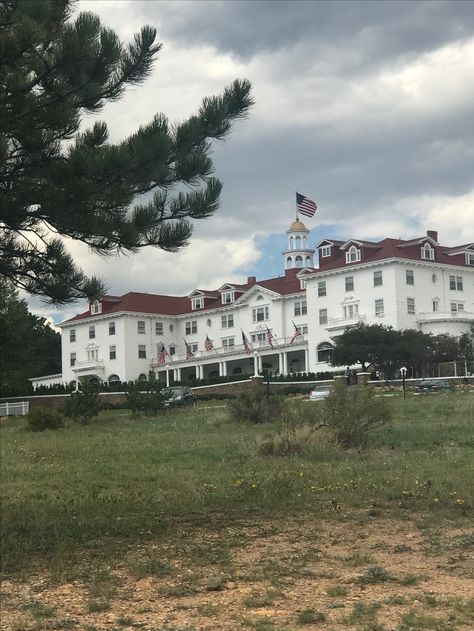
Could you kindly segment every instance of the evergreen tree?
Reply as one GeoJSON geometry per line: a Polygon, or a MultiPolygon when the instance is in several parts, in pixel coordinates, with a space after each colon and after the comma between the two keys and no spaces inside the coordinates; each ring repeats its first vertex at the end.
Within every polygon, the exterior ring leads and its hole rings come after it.
{"type": "Polygon", "coordinates": [[[181,123],[172,125],[162,113],[118,144],[109,143],[107,125],[97,121],[91,128],[78,133],[83,114],[99,112],[107,102],[119,99],[127,86],[139,84],[148,76],[160,47],[154,27],[144,26],[128,46],[123,45],[113,31],[103,26],[98,17],[90,13],[80,13],[72,20],[72,0],[1,0],[0,5],[0,270],[0,274],[31,293],[42,296],[57,304],[65,304],[84,295],[93,300],[105,291],[97,278],[88,279],[75,265],[59,236],[65,236],[85,243],[95,252],[103,255],[137,251],[144,246],[154,246],[172,252],[187,244],[192,232],[192,220],[211,216],[217,210],[221,185],[212,175],[214,170],[210,155],[210,140],[226,138],[234,120],[245,116],[252,103],[249,81],[236,79],[219,97],[205,98],[196,115],[181,123]],[[185,192],[179,190],[179,184],[186,185],[185,192]]]}
{"type": "Polygon", "coordinates": [[[45,318],[35,316],[29,312],[25,301],[18,298],[18,294],[11,284],[0,280],[0,395],[21,395],[28,391],[32,388],[27,378],[48,374],[55,374],[61,372],[61,346],[60,335],[49,326],[45,318]]]}

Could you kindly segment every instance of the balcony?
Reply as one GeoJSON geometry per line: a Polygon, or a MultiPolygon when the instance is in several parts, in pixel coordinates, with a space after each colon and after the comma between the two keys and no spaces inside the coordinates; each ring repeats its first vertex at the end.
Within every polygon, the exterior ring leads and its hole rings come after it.
{"type": "Polygon", "coordinates": [[[291,350],[305,348],[307,343],[303,336],[300,336],[291,343],[292,337],[278,338],[273,342],[273,350],[268,341],[251,343],[250,346],[251,351],[249,356],[246,352],[243,344],[227,347],[219,347],[209,351],[197,351],[193,353],[193,359],[188,359],[181,355],[166,356],[166,363],[160,366],[157,358],[153,358],[151,362],[151,368],[157,368],[167,366],[182,366],[195,364],[204,361],[207,363],[249,357],[253,357],[255,350],[260,354],[268,355],[291,350]]]}
{"type": "Polygon", "coordinates": [[[469,321],[474,321],[474,312],[459,310],[461,311],[445,311],[425,312],[421,312],[418,314],[417,321],[420,323],[425,323],[445,321],[458,321],[462,322],[469,321]]]}
{"type": "Polygon", "coordinates": [[[346,329],[357,325],[360,323],[365,323],[367,319],[365,315],[356,314],[351,317],[345,318],[344,317],[338,318],[330,318],[326,327],[326,331],[337,334],[338,332],[342,333],[346,329]]]}
{"type": "Polygon", "coordinates": [[[77,361],[73,367],[71,367],[73,372],[78,376],[88,376],[86,375],[102,376],[104,372],[104,361],[99,359],[92,359],[94,360],[77,361]]]}

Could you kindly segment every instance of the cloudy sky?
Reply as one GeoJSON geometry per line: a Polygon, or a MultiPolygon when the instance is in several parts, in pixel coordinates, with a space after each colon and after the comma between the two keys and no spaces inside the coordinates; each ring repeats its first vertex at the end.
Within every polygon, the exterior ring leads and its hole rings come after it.
{"type": "MultiPolygon", "coordinates": [[[[144,24],[155,25],[163,46],[151,77],[142,85],[129,90],[122,100],[106,107],[98,117],[108,122],[112,140],[119,140],[161,111],[172,120],[183,120],[197,109],[203,97],[218,93],[237,76],[251,80],[256,103],[248,119],[236,124],[229,139],[214,146],[215,172],[224,184],[220,210],[214,217],[197,223],[191,245],[174,256],[151,248],[131,257],[103,261],[75,243],[70,246],[84,271],[104,277],[111,293],[120,294],[131,290],[184,295],[196,287],[211,288],[228,281],[242,281],[249,273],[261,278],[282,274],[282,250],[286,243],[285,231],[295,215],[295,189],[318,202],[317,216],[307,221],[313,245],[323,237],[376,239],[388,236],[408,238],[423,234],[428,229],[438,230],[442,244],[449,245],[474,240],[474,2],[389,2],[344,2],[226,1],[80,0],[78,9],[95,12],[126,41],[144,24]]],[[[55,321],[84,308],[79,303],[60,314],[53,314],[55,321]]]]}

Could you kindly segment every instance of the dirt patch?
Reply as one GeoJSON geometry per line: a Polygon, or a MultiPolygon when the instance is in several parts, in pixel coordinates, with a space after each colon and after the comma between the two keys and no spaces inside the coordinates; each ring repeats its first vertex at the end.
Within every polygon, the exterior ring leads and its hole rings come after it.
{"type": "Polygon", "coordinates": [[[2,631],[65,629],[95,631],[140,628],[149,631],[216,631],[252,628],[258,631],[288,630],[297,628],[338,630],[347,629],[407,630],[428,629],[470,631],[474,628],[474,537],[472,531],[439,529],[435,532],[419,531],[414,522],[393,519],[353,520],[339,516],[333,521],[297,520],[235,525],[218,532],[205,530],[178,533],[176,537],[144,547],[126,549],[121,562],[113,566],[89,566],[69,568],[69,580],[58,580],[48,572],[38,571],[27,579],[9,578],[2,585],[2,631]]]}

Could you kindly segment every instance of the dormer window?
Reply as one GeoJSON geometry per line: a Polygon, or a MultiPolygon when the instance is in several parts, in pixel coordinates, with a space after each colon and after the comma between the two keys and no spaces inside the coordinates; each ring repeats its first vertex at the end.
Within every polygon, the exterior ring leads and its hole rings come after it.
{"type": "Polygon", "coordinates": [[[466,264],[470,266],[474,266],[474,252],[466,252],[465,256],[466,262],[466,264]]]}
{"type": "Polygon", "coordinates": [[[222,304],[229,304],[233,303],[235,299],[235,295],[233,291],[229,291],[227,292],[223,292],[222,295],[222,304]]]}
{"type": "Polygon", "coordinates": [[[361,254],[360,249],[359,249],[354,245],[352,245],[346,253],[346,263],[348,263],[357,262],[361,260],[361,254]]]}
{"type": "Polygon", "coordinates": [[[322,246],[320,249],[320,254],[322,258],[329,257],[331,256],[331,246],[322,246]]]}
{"type": "Polygon", "coordinates": [[[101,305],[100,301],[96,300],[90,306],[91,315],[92,314],[97,314],[101,313],[102,309],[102,305],[101,305]]]}
{"type": "Polygon", "coordinates": [[[434,248],[428,243],[426,243],[422,246],[421,251],[421,258],[423,259],[430,260],[434,260],[435,256],[434,255],[434,248]]]}
{"type": "Polygon", "coordinates": [[[192,299],[192,309],[194,310],[203,308],[204,304],[204,301],[203,297],[197,297],[192,299]]]}

